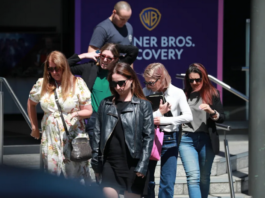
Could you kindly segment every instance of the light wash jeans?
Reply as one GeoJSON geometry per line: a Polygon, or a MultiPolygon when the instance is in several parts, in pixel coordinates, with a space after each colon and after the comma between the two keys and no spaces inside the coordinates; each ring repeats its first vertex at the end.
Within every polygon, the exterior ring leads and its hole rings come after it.
{"type": "Polygon", "coordinates": [[[210,179],[211,169],[212,165],[215,155],[212,149],[210,137],[208,133],[200,132],[194,132],[196,133],[188,132],[182,134],[182,137],[179,149],[180,154],[187,178],[188,189],[190,198],[207,198],[209,193],[210,179]]]}

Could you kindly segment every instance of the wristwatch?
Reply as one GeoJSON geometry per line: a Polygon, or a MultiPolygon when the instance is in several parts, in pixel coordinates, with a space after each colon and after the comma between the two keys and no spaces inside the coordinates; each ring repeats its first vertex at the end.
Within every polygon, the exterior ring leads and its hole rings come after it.
{"type": "Polygon", "coordinates": [[[214,113],[210,114],[211,117],[217,114],[216,110],[214,110],[214,113]]]}

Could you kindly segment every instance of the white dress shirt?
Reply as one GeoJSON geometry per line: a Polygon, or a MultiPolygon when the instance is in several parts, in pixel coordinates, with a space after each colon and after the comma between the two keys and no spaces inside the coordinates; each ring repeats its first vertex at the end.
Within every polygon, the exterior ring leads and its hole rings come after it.
{"type": "MultiPolygon", "coordinates": [[[[160,117],[160,124],[163,125],[168,125],[162,130],[166,132],[171,132],[178,131],[178,126],[181,124],[190,122],[193,119],[192,114],[185,95],[183,91],[183,90],[180,89],[171,84],[170,84],[166,91],[164,92],[164,96],[166,100],[171,106],[171,110],[173,117],[164,117],[161,113],[159,109],[157,111],[153,112],[153,117],[160,117]],[[180,112],[182,112],[182,115],[180,115],[180,112]]],[[[145,96],[155,93],[145,87],[143,90],[145,96]]]]}

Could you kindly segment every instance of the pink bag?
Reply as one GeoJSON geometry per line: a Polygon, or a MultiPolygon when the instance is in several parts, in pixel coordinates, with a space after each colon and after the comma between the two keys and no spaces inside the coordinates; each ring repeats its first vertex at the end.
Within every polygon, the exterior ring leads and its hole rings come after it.
{"type": "Polygon", "coordinates": [[[156,129],[155,127],[155,134],[153,146],[151,154],[150,159],[151,160],[159,161],[160,159],[161,153],[163,142],[164,136],[164,132],[160,132],[160,130],[158,126],[156,129]]]}

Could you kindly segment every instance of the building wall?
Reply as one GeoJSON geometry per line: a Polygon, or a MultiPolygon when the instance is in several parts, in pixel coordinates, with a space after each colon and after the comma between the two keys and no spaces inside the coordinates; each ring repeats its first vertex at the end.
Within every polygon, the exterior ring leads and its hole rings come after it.
{"type": "Polygon", "coordinates": [[[62,4],[61,0],[1,0],[0,13],[0,27],[6,26],[17,27],[56,27],[56,32],[61,32],[62,28],[62,15],[61,4],[62,4]]]}
{"type": "MultiPolygon", "coordinates": [[[[13,32],[26,31],[30,32],[47,31],[45,28],[52,29],[52,32],[57,33],[62,33],[63,28],[62,17],[62,0],[1,0],[0,13],[0,32],[13,32]]],[[[26,106],[29,92],[33,85],[36,81],[36,78],[7,78],[8,82],[22,105],[26,111],[26,106]]],[[[9,93],[5,87],[3,87],[4,95],[4,114],[18,114],[20,113],[18,109],[12,99],[9,93]]],[[[38,105],[37,112],[41,113],[42,111],[38,105]]]]}

